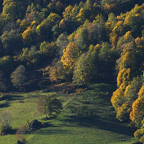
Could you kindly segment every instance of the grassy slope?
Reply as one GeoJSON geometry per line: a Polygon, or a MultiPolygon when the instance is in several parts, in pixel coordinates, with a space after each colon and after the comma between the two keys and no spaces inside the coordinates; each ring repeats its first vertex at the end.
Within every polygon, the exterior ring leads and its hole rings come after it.
{"type": "MultiPolygon", "coordinates": [[[[115,118],[115,113],[111,105],[110,100],[111,91],[115,90],[111,85],[105,84],[96,84],[91,86],[91,89],[87,91],[80,94],[74,95],[73,94],[69,95],[68,94],[62,95],[55,95],[62,100],[64,108],[62,113],[55,119],[47,121],[47,126],[39,130],[27,134],[26,138],[29,144],[49,144],[47,143],[54,144],[130,144],[136,141],[133,137],[131,129],[126,124],[122,124],[118,122],[115,118]],[[77,110],[75,110],[73,114],[69,107],[78,108],[85,106],[88,107],[85,114],[89,116],[90,118],[79,117],[76,116],[77,110]],[[91,111],[95,118],[91,118],[91,113],[91,111]]],[[[12,134],[0,137],[0,143],[5,144],[13,144],[16,142],[14,133],[15,133],[17,128],[23,124],[26,124],[26,120],[31,120],[38,117],[42,122],[42,116],[38,116],[36,109],[37,105],[36,103],[39,95],[43,94],[44,95],[48,93],[44,93],[40,92],[27,93],[19,94],[13,94],[5,96],[3,102],[7,100],[10,105],[5,109],[9,109],[12,116],[12,126],[14,130],[12,134]]],[[[2,111],[5,108],[1,108],[2,111]]]]}

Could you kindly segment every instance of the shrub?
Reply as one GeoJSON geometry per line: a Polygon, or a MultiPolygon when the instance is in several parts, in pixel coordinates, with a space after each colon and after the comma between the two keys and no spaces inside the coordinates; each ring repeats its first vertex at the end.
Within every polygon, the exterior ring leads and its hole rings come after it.
{"type": "Polygon", "coordinates": [[[11,117],[9,113],[9,111],[5,110],[5,111],[0,113],[0,135],[2,135],[8,133],[12,128],[10,125],[11,121],[11,117]]]}
{"type": "Polygon", "coordinates": [[[26,138],[25,140],[26,134],[25,136],[26,131],[26,127],[23,125],[17,130],[16,134],[16,138],[17,142],[24,144],[26,143],[26,138]]]}
{"type": "Polygon", "coordinates": [[[26,126],[29,131],[33,131],[39,129],[43,127],[43,124],[36,119],[34,119],[34,120],[30,122],[28,120],[26,126]]]}

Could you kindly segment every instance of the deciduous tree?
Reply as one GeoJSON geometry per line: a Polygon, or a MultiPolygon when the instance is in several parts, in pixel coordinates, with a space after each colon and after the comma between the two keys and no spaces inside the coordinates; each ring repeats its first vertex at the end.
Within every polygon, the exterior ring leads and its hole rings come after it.
{"type": "Polygon", "coordinates": [[[61,101],[56,98],[55,98],[51,96],[41,96],[39,100],[38,106],[38,110],[42,112],[46,115],[46,118],[51,117],[53,116],[51,115],[59,114],[60,113],[62,109],[62,105],[61,101]]]}
{"type": "Polygon", "coordinates": [[[13,84],[13,86],[15,86],[17,88],[22,89],[23,88],[25,83],[26,83],[27,79],[26,74],[26,70],[24,66],[22,65],[21,65],[17,67],[11,75],[11,80],[13,84]]]}

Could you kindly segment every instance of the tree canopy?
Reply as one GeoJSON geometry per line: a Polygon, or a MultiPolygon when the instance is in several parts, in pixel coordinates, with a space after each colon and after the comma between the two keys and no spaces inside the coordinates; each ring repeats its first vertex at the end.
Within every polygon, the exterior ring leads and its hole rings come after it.
{"type": "MultiPolygon", "coordinates": [[[[144,5],[143,1],[121,0],[50,0],[27,0],[23,1],[17,0],[4,0],[0,2],[0,91],[22,91],[26,90],[27,91],[39,89],[48,88],[50,84],[57,84],[63,82],[68,82],[75,86],[82,86],[103,80],[108,82],[113,81],[117,82],[117,88],[113,93],[111,99],[112,104],[117,113],[116,117],[122,121],[131,121],[139,129],[135,134],[136,137],[143,128],[143,119],[144,115],[143,109],[143,89],[144,55],[144,5]],[[41,85],[45,83],[45,86],[41,85]]],[[[59,103],[57,99],[52,99],[48,98],[45,100],[48,104],[59,103]]],[[[144,142],[144,133],[141,137],[141,142],[144,142]]],[[[47,114],[51,115],[50,110],[46,109],[47,114]]]]}

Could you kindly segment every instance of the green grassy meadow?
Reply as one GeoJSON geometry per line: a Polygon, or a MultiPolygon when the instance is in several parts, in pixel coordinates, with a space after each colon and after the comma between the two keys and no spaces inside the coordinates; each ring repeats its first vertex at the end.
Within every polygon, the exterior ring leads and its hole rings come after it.
{"type": "Polygon", "coordinates": [[[53,93],[54,95],[62,101],[63,105],[63,111],[54,119],[44,120],[45,115],[40,115],[37,111],[37,107],[38,97],[41,95],[47,95],[52,93],[43,93],[43,91],[39,91],[28,93],[20,93],[6,94],[2,99],[0,104],[7,103],[7,107],[1,107],[0,109],[1,111],[5,109],[9,110],[12,118],[11,127],[12,125],[13,130],[10,134],[0,137],[0,144],[16,144],[15,134],[16,130],[22,125],[24,125],[29,121],[36,119],[45,123],[45,127],[35,131],[29,132],[26,135],[27,144],[131,144],[137,141],[133,136],[133,132],[131,128],[125,123],[121,123],[115,119],[115,112],[110,102],[111,93],[115,88],[113,85],[101,83],[99,84],[95,84],[91,85],[89,89],[79,94],[61,94],[53,93]]]}

